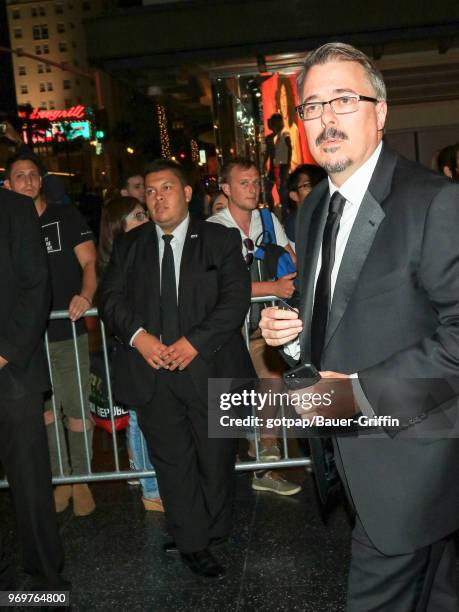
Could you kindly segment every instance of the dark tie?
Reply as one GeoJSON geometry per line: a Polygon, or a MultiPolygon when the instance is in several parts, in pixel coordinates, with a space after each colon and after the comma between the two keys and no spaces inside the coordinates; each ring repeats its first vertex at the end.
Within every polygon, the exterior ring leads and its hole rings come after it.
{"type": "Polygon", "coordinates": [[[179,328],[179,321],[176,284],[174,260],[173,251],[171,246],[172,234],[165,234],[161,237],[164,241],[164,250],[161,269],[161,298],[160,302],[161,328],[161,339],[164,344],[169,345],[173,343],[180,337],[179,328]]]}
{"type": "MultiPolygon", "coordinates": [[[[331,274],[335,259],[336,240],[343,211],[346,200],[337,190],[330,200],[328,214],[322,240],[322,262],[315,290],[311,334],[311,361],[320,370],[323,349],[331,304],[331,274]]],[[[340,487],[340,483],[335,463],[332,440],[324,437],[313,437],[309,439],[309,444],[318,491],[323,505],[327,509],[328,501],[333,498],[340,487]]]]}
{"type": "Polygon", "coordinates": [[[322,244],[322,262],[315,290],[313,312],[311,330],[311,356],[312,362],[319,370],[321,366],[321,358],[326,336],[326,332],[331,304],[331,275],[335,259],[336,242],[341,218],[346,200],[337,190],[330,199],[329,210],[324,230],[322,244]]]}

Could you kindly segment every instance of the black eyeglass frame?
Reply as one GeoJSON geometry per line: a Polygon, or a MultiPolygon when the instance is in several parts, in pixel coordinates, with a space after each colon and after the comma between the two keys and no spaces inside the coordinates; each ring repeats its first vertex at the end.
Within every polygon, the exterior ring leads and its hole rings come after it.
{"type": "Polygon", "coordinates": [[[309,102],[303,103],[295,107],[295,110],[299,116],[301,120],[308,121],[320,118],[322,116],[325,104],[329,104],[333,112],[338,115],[351,114],[358,111],[358,104],[355,109],[343,112],[344,111],[336,111],[333,105],[333,102],[345,98],[350,98],[355,99],[359,102],[362,101],[366,101],[374,103],[381,102],[376,98],[362,95],[358,94],[350,94],[346,95],[342,95],[327,101],[319,101],[309,102]],[[321,106],[321,110],[320,114],[315,117],[305,118],[304,115],[304,109],[309,105],[317,105],[321,106]]]}

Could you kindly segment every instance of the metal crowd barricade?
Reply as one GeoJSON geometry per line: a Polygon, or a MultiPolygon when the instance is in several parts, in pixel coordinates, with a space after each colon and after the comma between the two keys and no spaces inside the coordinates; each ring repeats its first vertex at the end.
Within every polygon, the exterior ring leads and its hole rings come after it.
{"type": "MultiPolygon", "coordinates": [[[[155,471],[146,469],[140,470],[120,469],[120,450],[115,426],[114,401],[112,392],[106,330],[103,322],[99,319],[107,394],[112,433],[107,435],[111,438],[113,455],[114,470],[93,472],[88,437],[86,430],[83,435],[87,469],[86,474],[68,476],[64,474],[63,463],[63,456],[58,433],[58,408],[52,395],[52,405],[58,453],[59,475],[53,477],[53,484],[119,480],[150,477],[155,475],[155,471]]],[[[308,457],[290,457],[287,442],[287,431],[283,424],[281,437],[282,443],[283,458],[276,461],[260,461],[260,447],[257,431],[253,431],[256,457],[252,460],[237,462],[235,469],[239,471],[246,471],[308,466],[312,463],[308,457]]],[[[80,399],[81,417],[85,423],[84,397],[77,340],[76,327],[74,322],[68,321],[71,326],[75,355],[75,373],[80,399]]],[[[277,299],[274,295],[258,298],[252,298],[251,303],[275,304],[277,299]]],[[[62,310],[51,312],[50,319],[68,319],[68,311],[62,310]]],[[[248,348],[250,344],[249,329],[250,324],[249,311],[244,324],[244,334],[248,348]]],[[[44,337],[50,372],[51,384],[53,380],[53,373],[47,336],[44,337]]],[[[92,308],[85,313],[85,317],[98,317],[97,308],[92,308]]],[[[142,442],[143,463],[145,467],[147,460],[147,450],[142,442]]],[[[0,481],[0,488],[4,488],[9,485],[6,480],[0,481]]],[[[281,417],[285,416],[281,405],[281,417]]]]}

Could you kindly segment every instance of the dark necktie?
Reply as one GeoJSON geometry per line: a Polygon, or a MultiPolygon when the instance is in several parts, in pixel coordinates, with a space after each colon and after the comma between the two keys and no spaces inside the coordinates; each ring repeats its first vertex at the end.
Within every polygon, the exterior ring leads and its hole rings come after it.
{"type": "Polygon", "coordinates": [[[311,332],[311,356],[312,362],[319,370],[321,366],[321,358],[326,336],[326,332],[331,304],[331,275],[335,259],[336,242],[341,218],[346,200],[337,190],[330,199],[328,214],[324,230],[322,244],[322,259],[321,266],[315,290],[311,332]]]}
{"type": "Polygon", "coordinates": [[[164,344],[169,345],[173,343],[180,337],[179,328],[179,321],[177,297],[175,271],[173,251],[170,243],[174,236],[170,234],[165,234],[161,237],[164,241],[164,250],[161,268],[161,296],[160,305],[161,327],[161,339],[164,344]]]}

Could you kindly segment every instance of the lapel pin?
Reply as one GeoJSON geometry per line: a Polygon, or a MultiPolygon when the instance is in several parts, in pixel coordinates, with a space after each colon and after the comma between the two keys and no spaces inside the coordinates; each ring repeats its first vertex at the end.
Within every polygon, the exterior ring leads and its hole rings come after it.
{"type": "Polygon", "coordinates": [[[190,239],[198,238],[198,234],[192,234],[191,236],[190,234],[190,239]]]}

